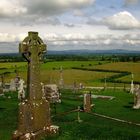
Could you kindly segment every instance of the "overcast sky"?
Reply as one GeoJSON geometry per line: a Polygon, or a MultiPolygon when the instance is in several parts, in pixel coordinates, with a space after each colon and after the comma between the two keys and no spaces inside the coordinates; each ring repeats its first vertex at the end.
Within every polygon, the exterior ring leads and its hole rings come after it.
{"type": "Polygon", "coordinates": [[[18,43],[24,39],[27,35],[28,31],[38,31],[40,36],[48,46],[48,50],[62,50],[85,49],[98,50],[113,49],[140,50],[140,0],[32,0],[1,0],[0,5],[0,53],[11,52],[18,52],[18,43]]]}

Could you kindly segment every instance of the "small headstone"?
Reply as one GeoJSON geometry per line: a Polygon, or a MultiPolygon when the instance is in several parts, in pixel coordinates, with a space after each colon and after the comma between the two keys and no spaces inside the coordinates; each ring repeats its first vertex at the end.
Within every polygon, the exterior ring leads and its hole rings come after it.
{"type": "Polygon", "coordinates": [[[80,106],[78,106],[77,119],[77,120],[80,124],[82,121],[80,117],[80,106]]]}
{"type": "Polygon", "coordinates": [[[13,79],[11,79],[10,86],[10,91],[16,91],[16,87],[15,80],[13,79]]]}
{"type": "Polygon", "coordinates": [[[79,89],[83,89],[84,87],[82,83],[79,84],[79,89]]]}
{"type": "Polygon", "coordinates": [[[61,103],[61,101],[60,97],[61,93],[60,94],[59,89],[57,85],[55,84],[49,84],[44,86],[44,91],[46,99],[51,103],[61,103]]]}
{"type": "Polygon", "coordinates": [[[140,109],[140,85],[136,85],[134,88],[134,104],[133,109],[140,109]]]}

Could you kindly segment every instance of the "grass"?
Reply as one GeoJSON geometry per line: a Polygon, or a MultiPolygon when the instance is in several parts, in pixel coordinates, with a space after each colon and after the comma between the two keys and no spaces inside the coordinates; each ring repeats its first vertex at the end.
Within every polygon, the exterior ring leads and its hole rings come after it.
{"type": "MultiPolygon", "coordinates": [[[[54,123],[60,126],[62,131],[59,136],[48,138],[51,140],[67,140],[65,139],[72,140],[121,140],[125,139],[132,140],[134,139],[139,140],[140,138],[140,131],[139,129],[140,127],[114,121],[94,116],[84,113],[80,113],[80,116],[83,121],[82,123],[78,123],[75,121],[77,118],[77,113],[72,113],[67,115],[54,118],[54,123]]],[[[133,110],[132,108],[133,96],[130,94],[126,93],[122,91],[118,91],[116,90],[115,92],[110,90],[111,91],[102,91],[99,93],[95,93],[98,94],[109,95],[117,97],[113,100],[109,101],[110,100],[97,99],[93,99],[93,103],[96,105],[92,111],[98,113],[126,120],[135,122],[140,123],[140,117],[139,119],[140,111],[140,110],[133,110]]],[[[68,92],[67,94],[67,100],[64,100],[61,105],[58,105],[58,112],[63,110],[61,108],[65,109],[63,111],[65,111],[67,105],[67,109],[71,110],[72,108],[76,108],[77,106],[82,104],[82,99],[78,100],[77,99],[73,100],[72,101],[72,97],[76,96],[68,92]],[[69,97],[70,99],[69,101],[68,99],[69,97]]]]}
{"type": "Polygon", "coordinates": [[[12,136],[12,132],[16,129],[17,125],[18,108],[18,106],[17,93],[8,93],[7,95],[6,93],[4,97],[0,97],[0,140],[10,140],[11,136],[12,136]],[[9,98],[10,97],[12,98],[9,98]]]}
{"type": "MultiPolygon", "coordinates": [[[[99,63],[99,61],[58,61],[54,62],[48,62],[44,64],[42,64],[42,69],[49,69],[50,70],[55,68],[56,69],[60,69],[61,66],[63,69],[71,69],[71,67],[82,67],[80,66],[84,67],[88,67],[90,64],[92,66],[100,64],[99,63]]],[[[109,63],[107,61],[103,61],[102,64],[109,63]]]]}
{"type": "MultiPolygon", "coordinates": [[[[134,74],[134,81],[140,81],[140,63],[126,62],[118,62],[114,63],[109,63],[101,65],[95,66],[94,68],[111,70],[115,70],[126,71],[130,72],[134,74]]],[[[131,80],[131,76],[126,76],[121,78],[120,79],[120,80],[125,81],[129,81],[131,80]]]]}
{"type": "MultiPolygon", "coordinates": [[[[76,122],[77,118],[77,113],[72,113],[65,115],[59,115],[60,113],[70,111],[68,110],[76,109],[78,105],[82,106],[83,102],[83,98],[80,98],[79,95],[84,93],[80,92],[74,93],[70,90],[61,90],[62,96],[62,103],[56,105],[57,109],[56,108],[57,114],[55,117],[53,105],[51,105],[51,115],[54,116],[52,120],[54,124],[60,126],[60,134],[56,136],[48,137],[45,139],[54,140],[121,140],[125,139],[132,140],[140,140],[140,127],[134,125],[130,125],[99,117],[85,113],[80,112],[80,118],[84,121],[80,123],[76,122]]],[[[134,110],[132,109],[133,103],[133,95],[119,90],[106,90],[104,91],[102,90],[98,92],[94,90],[91,93],[98,94],[114,96],[116,98],[112,100],[94,99],[92,99],[92,101],[95,105],[92,111],[93,112],[121,119],[138,123],[140,123],[140,110],[134,110]]],[[[14,93],[6,93],[4,97],[0,96],[0,140],[9,140],[11,137],[13,131],[16,130],[17,126],[18,105],[17,94],[17,93],[12,92],[14,93]],[[11,98],[8,97],[10,96],[11,98]]]]}
{"type": "MultiPolygon", "coordinates": [[[[82,83],[86,86],[104,86],[104,82],[101,82],[100,78],[101,79],[107,78],[111,76],[118,74],[116,73],[107,72],[87,71],[77,70],[73,70],[72,67],[86,68],[95,69],[114,70],[126,71],[134,73],[134,81],[140,81],[140,63],[124,62],[108,63],[110,62],[105,61],[101,62],[97,61],[59,61],[55,62],[51,62],[43,63],[41,66],[41,79],[45,84],[52,83],[59,83],[60,75],[60,69],[61,65],[63,68],[63,72],[64,84],[69,85],[73,85],[74,82],[78,83],[76,84],[82,83]]],[[[10,80],[16,76],[15,69],[15,64],[17,67],[17,69],[20,77],[24,79],[26,82],[27,72],[27,63],[25,62],[21,62],[17,63],[0,63],[0,68],[7,68],[5,69],[0,69],[0,74],[4,72],[12,72],[5,76],[5,82],[10,82],[10,80]]],[[[124,76],[120,78],[116,79],[117,80],[126,81],[130,82],[131,80],[131,75],[127,75],[129,76],[124,76]]],[[[110,86],[114,86],[114,83],[109,83],[108,81],[107,85],[110,86]]],[[[116,86],[124,86],[124,84],[116,84],[116,86]]],[[[126,87],[131,86],[129,85],[125,85],[126,87]]]]}

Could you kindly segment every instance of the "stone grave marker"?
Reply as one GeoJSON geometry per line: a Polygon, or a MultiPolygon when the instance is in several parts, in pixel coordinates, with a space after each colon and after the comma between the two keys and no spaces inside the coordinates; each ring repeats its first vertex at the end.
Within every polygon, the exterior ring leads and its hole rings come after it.
{"type": "Polygon", "coordinates": [[[28,140],[26,139],[40,140],[42,136],[43,136],[55,133],[58,131],[58,127],[56,126],[51,125],[50,110],[49,102],[43,96],[42,88],[41,84],[40,75],[40,61],[42,57],[43,52],[47,51],[46,50],[46,46],[43,42],[41,38],[39,37],[37,32],[29,32],[27,37],[21,42],[19,46],[19,50],[22,55],[26,60],[28,63],[27,83],[27,95],[25,99],[19,104],[19,118],[18,127],[16,131],[14,132],[12,140],[28,140]]]}
{"type": "Polygon", "coordinates": [[[88,94],[84,94],[84,111],[86,112],[90,112],[91,110],[92,105],[91,104],[91,94],[89,92],[88,94]]]}
{"type": "Polygon", "coordinates": [[[140,109],[140,85],[135,85],[134,90],[134,104],[133,109],[140,109]]]}

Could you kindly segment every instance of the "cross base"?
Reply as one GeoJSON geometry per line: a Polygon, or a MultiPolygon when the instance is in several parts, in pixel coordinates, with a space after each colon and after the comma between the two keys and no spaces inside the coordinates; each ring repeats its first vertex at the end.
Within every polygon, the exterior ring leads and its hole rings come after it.
{"type": "Polygon", "coordinates": [[[46,136],[55,135],[53,134],[58,134],[59,128],[58,126],[50,125],[52,126],[45,127],[41,130],[34,132],[32,132],[24,134],[20,132],[16,131],[14,132],[12,140],[39,140],[44,137],[46,136]]]}

